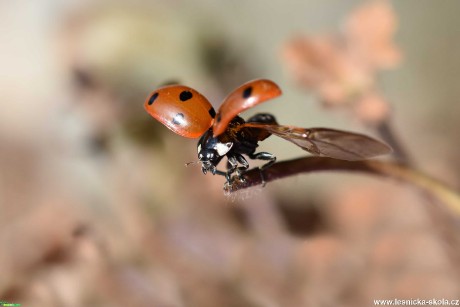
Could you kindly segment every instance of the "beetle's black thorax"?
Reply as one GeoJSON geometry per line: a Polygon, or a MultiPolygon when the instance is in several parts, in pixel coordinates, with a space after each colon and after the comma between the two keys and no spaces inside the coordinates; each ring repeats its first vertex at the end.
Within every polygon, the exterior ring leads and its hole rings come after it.
{"type": "MultiPolygon", "coordinates": [[[[204,134],[203,134],[198,142],[198,153],[202,152],[206,152],[214,150],[222,144],[231,144],[231,148],[227,154],[231,154],[233,152],[244,154],[246,154],[254,152],[258,145],[257,144],[258,142],[256,137],[249,130],[244,128],[238,129],[239,126],[245,123],[244,119],[237,116],[230,122],[225,132],[218,136],[214,137],[213,134],[213,129],[211,128],[204,134]]],[[[215,162],[220,161],[222,157],[215,162]]]]}

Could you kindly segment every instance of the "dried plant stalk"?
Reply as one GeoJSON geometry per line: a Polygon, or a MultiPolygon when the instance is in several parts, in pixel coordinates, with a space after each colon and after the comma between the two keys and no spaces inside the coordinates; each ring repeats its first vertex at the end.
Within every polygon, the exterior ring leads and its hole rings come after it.
{"type": "Polygon", "coordinates": [[[235,180],[231,185],[226,185],[224,189],[226,193],[232,193],[239,190],[259,185],[283,178],[300,174],[321,171],[347,171],[362,172],[386,177],[402,181],[415,186],[430,194],[444,203],[458,216],[460,216],[460,195],[444,184],[439,181],[402,164],[387,161],[375,160],[353,161],[338,160],[326,157],[305,157],[292,160],[279,162],[264,170],[260,170],[256,168],[246,172],[243,176],[244,181],[235,180]]]}

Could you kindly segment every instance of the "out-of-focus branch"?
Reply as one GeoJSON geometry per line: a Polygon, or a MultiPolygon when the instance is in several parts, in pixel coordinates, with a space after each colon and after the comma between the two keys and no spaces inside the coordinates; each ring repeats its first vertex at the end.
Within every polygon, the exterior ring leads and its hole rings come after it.
{"type": "Polygon", "coordinates": [[[387,161],[374,160],[356,161],[347,161],[334,159],[326,157],[306,157],[297,159],[279,162],[262,171],[257,168],[250,170],[243,175],[244,181],[235,180],[231,185],[226,185],[224,189],[226,193],[232,193],[239,190],[259,185],[283,178],[301,174],[322,171],[340,171],[361,172],[385,177],[398,180],[413,185],[440,200],[458,216],[460,216],[460,195],[441,182],[415,170],[401,164],[387,161]]]}
{"type": "Polygon", "coordinates": [[[375,128],[377,132],[380,136],[386,143],[392,147],[393,151],[393,155],[397,161],[404,164],[409,166],[413,166],[414,164],[407,150],[398,137],[395,133],[391,125],[389,118],[387,118],[379,123],[375,128]]]}

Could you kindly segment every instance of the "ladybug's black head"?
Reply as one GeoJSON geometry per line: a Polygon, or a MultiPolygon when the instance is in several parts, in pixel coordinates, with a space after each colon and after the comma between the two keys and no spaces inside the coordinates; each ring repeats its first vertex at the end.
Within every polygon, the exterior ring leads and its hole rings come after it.
{"type": "Polygon", "coordinates": [[[222,157],[218,155],[218,154],[215,150],[211,149],[201,149],[203,150],[199,151],[198,156],[199,159],[202,164],[202,171],[205,175],[209,170],[211,173],[215,173],[215,170],[217,165],[220,161],[222,157]]]}
{"type": "Polygon", "coordinates": [[[205,175],[208,171],[214,174],[216,173],[216,167],[225,155],[229,152],[233,145],[232,142],[225,143],[219,142],[218,138],[212,136],[212,131],[211,129],[202,136],[198,143],[198,149],[197,147],[199,161],[202,163],[202,170],[205,175]]]}

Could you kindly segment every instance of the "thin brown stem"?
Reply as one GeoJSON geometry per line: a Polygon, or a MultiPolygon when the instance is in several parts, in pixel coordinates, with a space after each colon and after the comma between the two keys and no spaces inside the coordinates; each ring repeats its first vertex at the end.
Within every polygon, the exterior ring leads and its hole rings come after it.
{"type": "Polygon", "coordinates": [[[321,171],[345,171],[362,172],[374,175],[383,176],[408,183],[422,189],[443,202],[455,215],[460,216],[460,195],[439,181],[412,169],[404,165],[392,162],[376,160],[354,161],[347,161],[334,159],[326,157],[305,157],[297,159],[279,162],[264,170],[260,170],[257,168],[250,170],[243,175],[244,181],[235,180],[231,185],[226,185],[225,192],[232,193],[236,191],[270,182],[275,180],[300,174],[321,171]]]}

